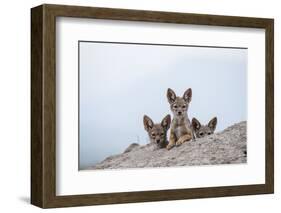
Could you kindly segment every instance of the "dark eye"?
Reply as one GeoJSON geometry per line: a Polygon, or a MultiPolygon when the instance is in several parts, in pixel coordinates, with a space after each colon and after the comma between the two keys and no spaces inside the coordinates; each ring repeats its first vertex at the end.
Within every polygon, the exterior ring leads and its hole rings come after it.
{"type": "Polygon", "coordinates": [[[175,104],[174,108],[178,108],[177,104],[176,106],[175,104]]]}
{"type": "Polygon", "coordinates": [[[211,132],[206,133],[209,135],[211,135],[211,132]]]}
{"type": "Polygon", "coordinates": [[[202,132],[200,132],[199,135],[202,136],[205,134],[202,132]]]}
{"type": "Polygon", "coordinates": [[[182,108],[186,108],[186,105],[183,105],[182,108]]]}
{"type": "Polygon", "coordinates": [[[164,133],[159,134],[162,136],[164,136],[164,133]]]}
{"type": "Polygon", "coordinates": [[[152,133],[152,137],[155,137],[155,133],[152,133]]]}

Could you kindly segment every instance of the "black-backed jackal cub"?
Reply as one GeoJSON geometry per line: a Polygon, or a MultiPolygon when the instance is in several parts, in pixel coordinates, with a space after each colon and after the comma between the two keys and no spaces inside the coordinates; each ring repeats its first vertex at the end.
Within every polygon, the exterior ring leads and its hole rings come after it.
{"type": "Polygon", "coordinates": [[[167,96],[171,111],[173,112],[173,117],[171,125],[170,136],[169,144],[168,144],[167,148],[168,150],[172,148],[174,145],[178,146],[182,144],[187,141],[191,140],[193,138],[193,134],[190,124],[191,126],[190,121],[187,114],[188,108],[191,101],[192,96],[192,92],[191,88],[185,91],[183,97],[177,97],[174,91],[173,90],[169,88],[167,92],[167,96]]]}
{"type": "Polygon", "coordinates": [[[171,118],[169,114],[165,117],[163,119],[159,125],[159,123],[155,124],[154,123],[151,118],[147,117],[149,116],[144,115],[143,120],[145,130],[148,132],[149,138],[151,143],[156,144],[158,148],[166,148],[167,144],[168,146],[167,136],[167,132],[170,127],[171,122],[171,118]]]}
{"type": "Polygon", "coordinates": [[[192,119],[192,126],[194,131],[197,138],[201,138],[205,136],[213,134],[216,128],[217,124],[217,117],[213,117],[215,118],[211,119],[207,125],[201,125],[201,123],[195,118],[192,119]]]}

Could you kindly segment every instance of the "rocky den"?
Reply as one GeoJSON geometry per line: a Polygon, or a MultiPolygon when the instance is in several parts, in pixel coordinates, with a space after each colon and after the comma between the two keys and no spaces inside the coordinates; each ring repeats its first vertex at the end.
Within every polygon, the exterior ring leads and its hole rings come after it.
{"type": "Polygon", "coordinates": [[[153,144],[141,145],[134,143],[129,146],[123,153],[116,155],[110,156],[101,162],[88,168],[89,169],[114,169],[137,168],[162,167],[194,166],[203,165],[233,164],[247,163],[247,148],[246,144],[247,138],[246,121],[242,122],[238,123],[231,126],[222,131],[206,137],[187,142],[178,147],[175,147],[169,151],[166,149],[156,149],[153,144]]]}

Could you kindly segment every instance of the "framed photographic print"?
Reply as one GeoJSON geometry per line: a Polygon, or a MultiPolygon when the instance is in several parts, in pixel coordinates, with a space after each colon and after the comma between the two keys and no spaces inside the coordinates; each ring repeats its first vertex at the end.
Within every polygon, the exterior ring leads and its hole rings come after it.
{"type": "Polygon", "coordinates": [[[42,5],[31,9],[31,124],[31,203],[43,208],[185,199],[274,193],[274,19],[208,15],[102,8],[56,5],[42,5]]]}

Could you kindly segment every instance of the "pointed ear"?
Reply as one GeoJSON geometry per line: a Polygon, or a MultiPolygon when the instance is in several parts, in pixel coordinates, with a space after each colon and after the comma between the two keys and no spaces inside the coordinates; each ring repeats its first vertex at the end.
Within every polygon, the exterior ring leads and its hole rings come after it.
{"type": "Polygon", "coordinates": [[[188,103],[192,102],[191,101],[192,95],[192,89],[190,88],[186,90],[183,96],[183,99],[188,103]]]}
{"type": "Polygon", "coordinates": [[[201,127],[201,125],[199,121],[195,118],[193,118],[192,121],[192,126],[195,131],[198,131],[201,127]]]}
{"type": "Polygon", "coordinates": [[[144,115],[143,120],[145,130],[148,131],[152,129],[154,125],[153,121],[148,117],[149,116],[144,115]]]}
{"type": "Polygon", "coordinates": [[[175,102],[176,98],[176,94],[175,93],[172,89],[168,88],[167,93],[168,102],[171,104],[175,102]]]}
{"type": "Polygon", "coordinates": [[[164,117],[161,123],[161,125],[164,129],[168,130],[170,127],[171,121],[171,117],[172,116],[168,115],[164,117]]]}
{"type": "Polygon", "coordinates": [[[217,123],[217,117],[214,117],[213,119],[209,121],[208,126],[212,131],[215,131],[217,123]]]}

